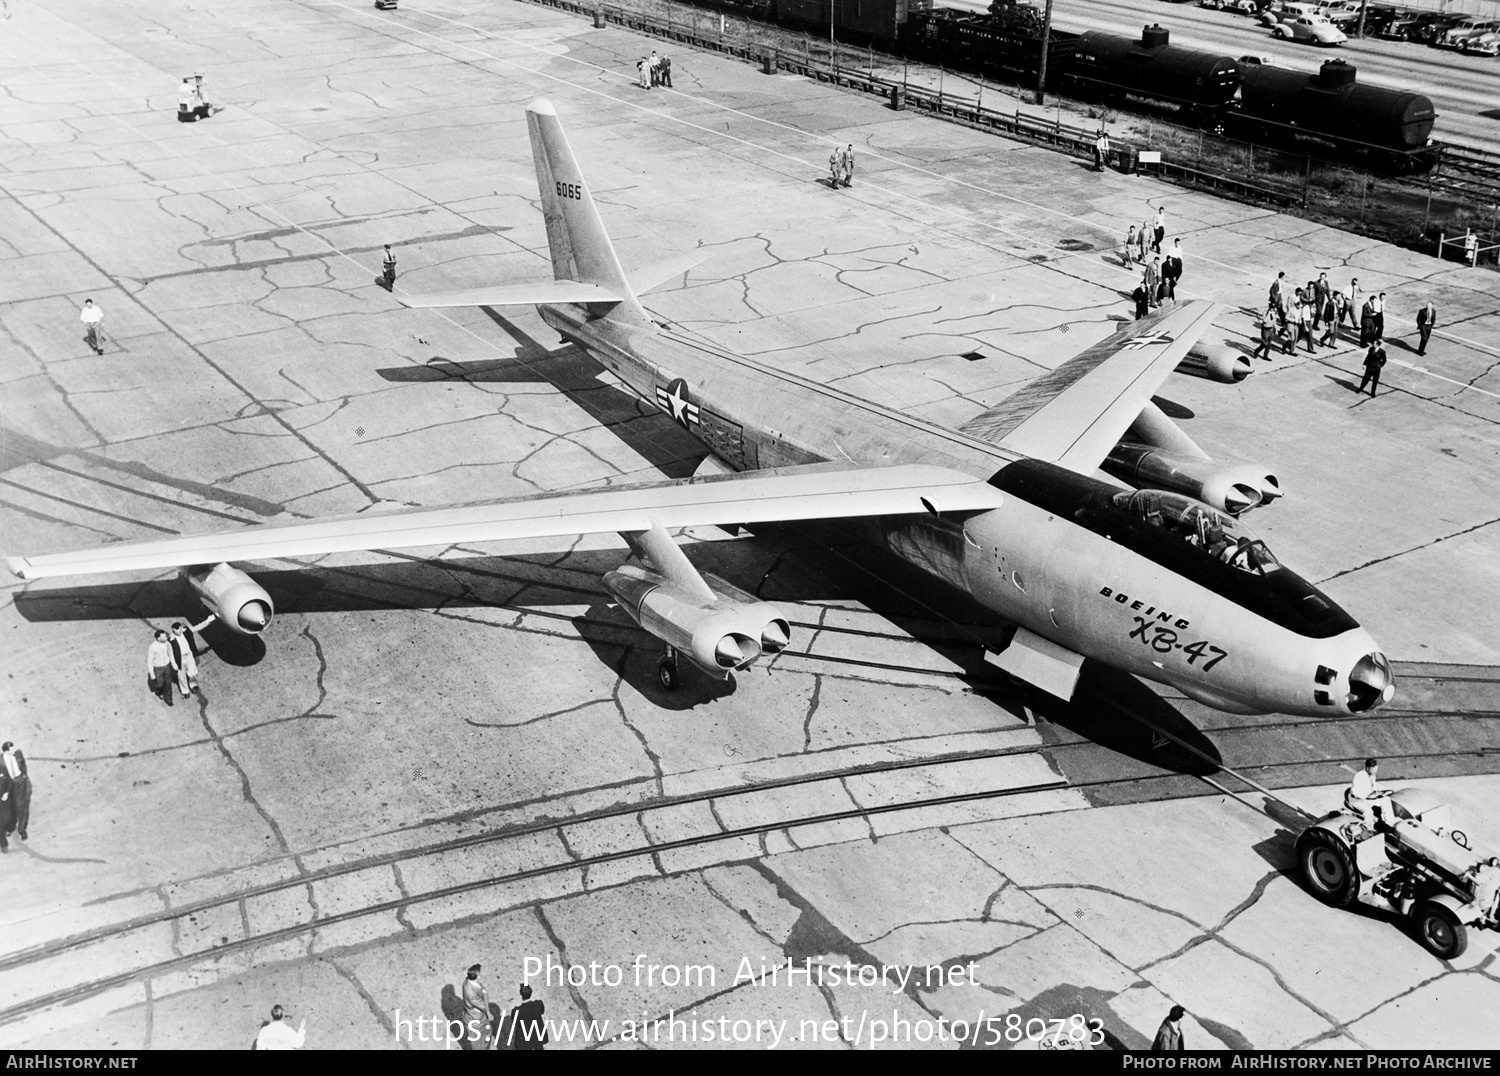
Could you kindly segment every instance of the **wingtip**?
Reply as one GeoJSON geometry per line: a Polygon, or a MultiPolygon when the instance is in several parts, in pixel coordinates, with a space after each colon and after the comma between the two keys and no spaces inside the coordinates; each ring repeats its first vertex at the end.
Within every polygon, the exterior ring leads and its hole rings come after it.
{"type": "Polygon", "coordinates": [[[19,578],[24,579],[28,578],[27,571],[29,564],[26,557],[5,557],[5,563],[6,569],[13,575],[19,578]]]}
{"type": "Polygon", "coordinates": [[[527,107],[527,111],[535,114],[556,117],[557,113],[550,100],[544,97],[540,97],[533,100],[527,107]]]}

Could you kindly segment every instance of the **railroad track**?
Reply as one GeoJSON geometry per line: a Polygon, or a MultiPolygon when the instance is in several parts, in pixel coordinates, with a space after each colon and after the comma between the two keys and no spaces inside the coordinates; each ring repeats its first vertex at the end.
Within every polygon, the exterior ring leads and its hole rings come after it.
{"type": "MultiPolygon", "coordinates": [[[[1080,738],[854,765],[606,807],[561,818],[545,818],[330,865],[71,934],[0,955],[0,1025],[140,981],[294,941],[333,928],[487,890],[515,888],[514,905],[538,899],[527,883],[574,874],[556,895],[588,890],[587,871],[633,860],[651,860],[650,865],[609,884],[767,855],[764,837],[781,832],[795,849],[794,834],[818,827],[861,825],[867,833],[880,816],[1004,800],[1019,801],[1004,816],[1080,808],[1079,793],[1092,802],[1136,802],[1202,794],[1203,786],[1244,799],[1244,792],[1307,783],[1309,767],[1322,767],[1325,781],[1340,781],[1342,770],[1373,751],[1390,766],[1458,753],[1500,758],[1498,715],[1464,713],[1367,715],[1337,721],[1292,718],[1222,726],[1203,733],[1226,762],[1206,773],[1190,774],[1137,760],[1125,761],[1111,748],[1080,738]],[[342,910],[252,930],[250,907],[308,894],[308,903],[337,880],[373,886],[377,897],[342,910]],[[1396,741],[1410,736],[1413,721],[1483,726],[1467,743],[1432,749],[1402,749],[1396,741]],[[463,872],[476,860],[519,864],[513,869],[470,871],[474,876],[414,890],[390,882],[391,868],[427,863],[426,876],[463,872]],[[572,852],[581,832],[629,823],[647,838],[584,855],[572,852]],[[776,795],[795,791],[797,803],[830,798],[841,788],[844,794],[825,811],[787,811],[776,795]],[[215,937],[191,924],[231,918],[247,924],[239,937],[215,937]],[[1342,743],[1353,727],[1362,730],[1358,751],[1342,743]],[[1323,736],[1325,750],[1308,751],[1307,736],[1323,736]],[[1084,773],[1104,767],[1107,775],[1068,778],[1068,770],[1084,773]],[[652,838],[653,827],[681,835],[652,838]],[[1287,733],[1296,733],[1302,752],[1292,745],[1287,733]],[[902,791],[922,784],[920,795],[902,791]]],[[[1125,715],[1195,753],[1203,752],[1125,708],[1125,715]]],[[[1459,680],[1500,685],[1500,676],[1470,675],[1459,680]]],[[[508,907],[504,897],[484,914],[508,907]]]]}

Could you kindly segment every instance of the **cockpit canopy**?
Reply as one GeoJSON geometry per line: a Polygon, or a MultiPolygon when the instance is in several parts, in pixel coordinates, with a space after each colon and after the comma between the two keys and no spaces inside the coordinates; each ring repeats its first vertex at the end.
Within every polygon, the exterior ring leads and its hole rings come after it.
{"type": "Polygon", "coordinates": [[[1262,540],[1244,522],[1185,495],[1164,491],[1146,489],[1121,491],[1111,498],[1114,507],[1178,537],[1187,544],[1224,563],[1250,573],[1265,576],[1281,569],[1281,565],[1262,540]]]}

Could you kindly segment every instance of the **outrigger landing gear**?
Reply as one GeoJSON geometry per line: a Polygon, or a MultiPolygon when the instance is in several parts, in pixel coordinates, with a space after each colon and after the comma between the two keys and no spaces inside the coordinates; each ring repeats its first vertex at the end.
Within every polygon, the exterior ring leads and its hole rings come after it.
{"type": "Polygon", "coordinates": [[[657,672],[658,681],[663,689],[667,691],[674,691],[680,685],[680,675],[676,648],[667,645],[665,653],[658,663],[657,672]]]}

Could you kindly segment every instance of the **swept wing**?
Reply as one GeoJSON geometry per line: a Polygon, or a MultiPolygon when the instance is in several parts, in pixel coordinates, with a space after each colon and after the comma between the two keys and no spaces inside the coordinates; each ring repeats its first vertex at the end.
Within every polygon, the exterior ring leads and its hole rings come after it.
{"type": "Polygon", "coordinates": [[[852,467],[846,464],[813,465],[448,507],[412,509],[252,527],[237,531],[112,545],[66,553],[6,558],[8,569],[23,578],[159,569],[231,561],[258,560],[388,548],[410,548],[613,531],[646,531],[658,524],[665,527],[914,514],[926,511],[969,512],[999,507],[1003,495],[971,475],[936,466],[852,467]]]}
{"type": "Polygon", "coordinates": [[[1091,347],[960,427],[961,431],[1037,459],[1052,462],[1083,474],[1093,473],[1139,415],[1168,374],[1179,364],[1216,316],[1217,307],[1209,301],[1195,301],[1177,309],[1134,322],[1128,329],[1091,347]]]}

